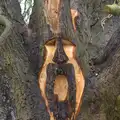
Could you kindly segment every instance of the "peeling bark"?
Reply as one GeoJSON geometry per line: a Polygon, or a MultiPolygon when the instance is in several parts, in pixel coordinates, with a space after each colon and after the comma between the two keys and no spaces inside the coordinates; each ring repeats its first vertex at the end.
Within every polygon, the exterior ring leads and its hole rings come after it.
{"type": "Polygon", "coordinates": [[[95,64],[95,72],[98,72],[98,74],[96,77],[93,73],[93,75],[88,77],[87,81],[86,88],[84,95],[83,102],[80,115],[78,119],[83,120],[119,120],[120,118],[119,104],[117,103],[120,103],[119,98],[120,93],[119,90],[120,86],[119,82],[120,78],[120,48],[119,31],[119,27],[112,36],[110,40],[106,46],[104,50],[103,54],[93,61],[95,64]]]}
{"type": "Polygon", "coordinates": [[[4,44],[6,41],[7,37],[11,34],[12,24],[11,23],[5,16],[1,15],[0,16],[0,25],[1,23],[4,27],[5,25],[5,28],[3,32],[0,37],[0,46],[4,45],[4,44]]]}

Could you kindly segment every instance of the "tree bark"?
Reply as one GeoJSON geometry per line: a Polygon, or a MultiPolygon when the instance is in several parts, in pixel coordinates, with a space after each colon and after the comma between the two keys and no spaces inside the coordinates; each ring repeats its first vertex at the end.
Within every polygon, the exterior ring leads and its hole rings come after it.
{"type": "MultiPolygon", "coordinates": [[[[27,29],[27,27],[20,12],[21,12],[19,4],[17,0],[1,0],[0,5],[0,23],[4,28],[1,34],[0,39],[0,119],[7,120],[49,120],[49,115],[46,109],[44,101],[41,95],[38,83],[39,72],[42,65],[44,61],[44,45],[46,41],[52,38],[54,34],[50,29],[50,27],[46,21],[46,17],[44,13],[44,4],[43,0],[34,0],[34,5],[30,19],[29,25],[27,29]]],[[[119,90],[120,86],[119,82],[120,78],[120,39],[119,41],[120,27],[113,35],[105,48],[103,55],[101,55],[96,59],[93,60],[98,76],[96,76],[92,73],[87,77],[85,90],[84,92],[82,105],[80,113],[77,119],[80,120],[120,120],[120,94],[119,90]]],[[[70,7],[69,0],[60,0],[60,13],[59,15],[61,36],[65,39],[73,40],[72,42],[76,43],[77,51],[77,56],[79,61],[85,77],[89,70],[88,61],[86,58],[85,45],[81,38],[79,31],[74,32],[72,21],[70,13],[70,7]]]]}
{"type": "Polygon", "coordinates": [[[20,12],[20,8],[19,4],[17,0],[2,0],[0,3],[1,12],[0,19],[0,24],[4,25],[6,27],[5,28],[0,37],[0,119],[7,120],[16,120],[14,119],[21,120],[28,120],[32,119],[36,120],[44,118],[47,119],[47,112],[45,112],[46,106],[45,108],[44,102],[41,96],[40,97],[40,92],[38,84],[37,77],[35,73],[31,67],[30,64],[28,57],[27,52],[24,47],[24,33],[23,33],[25,30],[24,26],[25,24],[22,17],[20,12]]]}
{"type": "Polygon", "coordinates": [[[74,28],[72,22],[71,14],[70,9],[71,9],[70,6],[70,0],[65,0],[67,1],[61,0],[60,1],[60,6],[59,10],[60,10],[59,16],[60,24],[60,28],[61,36],[65,39],[67,39],[71,41],[76,44],[76,54],[78,61],[80,64],[82,70],[84,74],[85,77],[88,73],[89,69],[88,62],[86,58],[86,54],[85,50],[84,43],[81,38],[79,31],[76,31],[75,33],[74,28]]]}
{"type": "Polygon", "coordinates": [[[106,46],[104,50],[103,54],[99,55],[99,57],[93,60],[93,62],[96,66],[96,71],[98,71],[98,76],[95,76],[89,77],[88,81],[86,85],[86,89],[84,94],[82,107],[81,109],[81,113],[78,119],[83,120],[83,119],[88,120],[119,120],[120,118],[120,105],[119,107],[120,99],[120,94],[119,90],[120,86],[119,82],[120,78],[120,39],[119,41],[120,28],[118,28],[112,36],[110,40],[106,46]]]}

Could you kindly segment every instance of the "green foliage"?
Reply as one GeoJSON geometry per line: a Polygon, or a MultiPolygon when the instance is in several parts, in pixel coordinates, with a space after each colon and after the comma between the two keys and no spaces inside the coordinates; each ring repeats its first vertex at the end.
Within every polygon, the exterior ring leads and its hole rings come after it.
{"type": "Polygon", "coordinates": [[[115,16],[119,16],[120,14],[120,0],[115,0],[113,4],[111,5],[109,5],[109,4],[105,6],[104,11],[115,16]]]}

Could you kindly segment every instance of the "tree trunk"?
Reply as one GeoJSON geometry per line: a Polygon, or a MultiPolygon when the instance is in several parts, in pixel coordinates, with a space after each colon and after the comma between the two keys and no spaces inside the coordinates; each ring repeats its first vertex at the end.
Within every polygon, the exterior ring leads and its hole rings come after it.
{"type": "Polygon", "coordinates": [[[87,120],[119,120],[120,118],[120,105],[119,107],[120,101],[120,94],[119,90],[120,86],[119,82],[120,78],[120,41],[119,36],[120,32],[120,28],[119,27],[112,36],[110,40],[104,50],[103,55],[101,55],[97,58],[93,60],[93,62],[96,66],[96,71],[98,71],[98,76],[92,76],[89,80],[88,84],[86,86],[86,90],[85,90],[83,102],[81,111],[80,120],[83,120],[84,118],[87,120]]]}
{"type": "MultiPolygon", "coordinates": [[[[34,4],[28,27],[25,23],[21,14],[20,6],[17,0],[1,0],[0,5],[0,42],[0,119],[3,120],[49,120],[50,118],[49,114],[45,105],[45,102],[41,95],[38,78],[40,70],[44,62],[44,44],[55,35],[51,30],[49,24],[47,23],[46,16],[44,10],[44,4],[43,0],[34,0],[34,4]]],[[[119,90],[120,86],[119,84],[120,76],[120,39],[119,41],[120,28],[114,33],[104,50],[104,53],[97,58],[92,60],[95,66],[95,70],[98,74],[96,77],[91,71],[90,76],[88,76],[89,66],[89,61],[86,54],[86,42],[82,40],[81,33],[78,29],[74,33],[74,28],[72,24],[72,20],[70,12],[70,5],[69,0],[60,0],[60,5],[59,9],[60,11],[59,15],[60,29],[60,36],[71,41],[76,44],[77,50],[77,57],[78,59],[84,75],[86,79],[86,84],[83,96],[82,107],[81,105],[80,113],[77,119],[80,120],[120,120],[120,94],[119,90]]]]}
{"type": "Polygon", "coordinates": [[[20,12],[20,6],[17,0],[11,0],[13,1],[7,0],[2,0],[0,3],[1,12],[0,19],[0,24],[4,26],[4,31],[2,31],[0,38],[0,90],[0,119],[7,120],[28,120],[32,119],[36,120],[44,118],[47,119],[47,112],[45,112],[46,106],[45,108],[44,102],[41,96],[40,97],[40,92],[36,75],[30,64],[28,57],[27,52],[24,47],[25,43],[24,39],[25,25],[20,12]]]}

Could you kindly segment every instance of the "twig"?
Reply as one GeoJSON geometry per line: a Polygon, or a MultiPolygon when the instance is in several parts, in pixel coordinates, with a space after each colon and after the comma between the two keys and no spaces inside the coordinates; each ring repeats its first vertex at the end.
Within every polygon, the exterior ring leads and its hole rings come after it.
{"type": "Polygon", "coordinates": [[[104,30],[104,26],[107,20],[111,18],[113,15],[112,14],[108,14],[108,16],[104,17],[101,21],[101,25],[103,30],[104,30]]]}
{"type": "Polygon", "coordinates": [[[5,16],[1,15],[0,16],[0,23],[4,25],[5,27],[4,31],[3,32],[0,37],[0,46],[1,46],[5,43],[5,39],[7,39],[7,36],[8,38],[10,31],[11,33],[12,24],[11,23],[5,16]]]}

